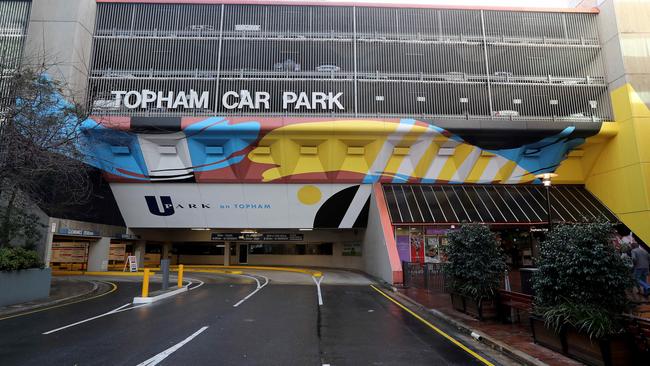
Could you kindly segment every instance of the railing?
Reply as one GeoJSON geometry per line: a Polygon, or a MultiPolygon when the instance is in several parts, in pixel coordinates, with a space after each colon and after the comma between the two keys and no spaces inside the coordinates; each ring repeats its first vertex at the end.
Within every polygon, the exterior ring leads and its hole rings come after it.
{"type": "Polygon", "coordinates": [[[402,262],[404,283],[404,287],[422,288],[434,292],[446,292],[447,290],[445,278],[443,271],[444,263],[430,263],[408,262],[402,262]]]}
{"type": "Polygon", "coordinates": [[[598,35],[597,15],[538,12],[499,12],[482,10],[407,9],[360,7],[281,6],[275,5],[121,4],[101,3],[98,7],[90,80],[90,101],[97,100],[110,91],[129,90],[185,91],[192,89],[210,92],[210,107],[194,111],[185,109],[153,111],[95,108],[94,113],[167,116],[186,115],[266,115],[362,117],[373,116],[389,118],[393,115],[442,118],[447,115],[467,119],[597,121],[610,119],[611,111],[598,35]],[[283,91],[342,92],[342,108],[286,108],[278,101],[283,91]],[[244,90],[270,92],[272,105],[264,108],[241,106],[234,109],[224,109],[220,100],[224,92],[244,90]]]}

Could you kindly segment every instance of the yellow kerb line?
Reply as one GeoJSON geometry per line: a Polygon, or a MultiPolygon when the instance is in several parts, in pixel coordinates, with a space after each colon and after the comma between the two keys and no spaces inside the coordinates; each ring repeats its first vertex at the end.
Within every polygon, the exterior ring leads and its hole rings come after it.
{"type": "Polygon", "coordinates": [[[480,361],[486,365],[491,366],[495,366],[493,364],[452,337],[440,329],[418,315],[373,285],[370,285],[373,289],[404,310],[425,324],[439,334],[450,341],[457,346],[480,361]]]}
{"type": "Polygon", "coordinates": [[[114,283],[106,281],[98,281],[100,282],[107,283],[112,286],[111,290],[104,293],[87,298],[82,299],[53,306],[36,309],[32,311],[11,315],[4,317],[0,318],[0,321],[4,320],[18,317],[32,314],[44,311],[62,307],[98,298],[109,294],[117,290],[117,285],[114,283]]]}

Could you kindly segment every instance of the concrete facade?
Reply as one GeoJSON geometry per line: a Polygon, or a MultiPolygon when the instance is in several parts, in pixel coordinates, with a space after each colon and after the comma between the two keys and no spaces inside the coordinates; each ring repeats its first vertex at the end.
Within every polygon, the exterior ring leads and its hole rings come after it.
{"type": "Polygon", "coordinates": [[[599,25],[605,58],[608,82],[612,98],[616,135],[604,147],[586,181],[587,188],[606,204],[621,220],[646,242],[650,242],[650,161],[650,149],[646,141],[650,135],[650,25],[647,21],[650,17],[650,2],[639,0],[605,0],[597,3],[600,10],[599,25]]]}
{"type": "Polygon", "coordinates": [[[53,77],[66,84],[66,92],[68,97],[76,102],[84,103],[86,99],[86,93],[88,82],[88,74],[92,45],[92,36],[95,22],[96,4],[95,0],[69,0],[63,1],[41,0],[33,0],[23,62],[28,65],[48,65],[47,72],[53,77]]]}
{"type": "Polygon", "coordinates": [[[36,300],[48,297],[50,293],[51,273],[49,268],[43,269],[31,269],[16,271],[0,272],[0,307],[10,305],[36,300]]]}

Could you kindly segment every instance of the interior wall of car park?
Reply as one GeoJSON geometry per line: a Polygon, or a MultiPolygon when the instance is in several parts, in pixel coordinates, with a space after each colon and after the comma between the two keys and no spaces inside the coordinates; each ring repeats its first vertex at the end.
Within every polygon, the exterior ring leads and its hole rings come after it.
{"type": "Polygon", "coordinates": [[[155,116],[258,114],[326,115],[363,117],[372,116],[426,117],[510,120],[532,118],[539,120],[602,121],[612,118],[597,25],[597,13],[433,9],[351,6],[299,6],[277,5],[114,3],[98,2],[93,44],[89,93],[94,114],[117,115],[121,114],[155,116]]]}

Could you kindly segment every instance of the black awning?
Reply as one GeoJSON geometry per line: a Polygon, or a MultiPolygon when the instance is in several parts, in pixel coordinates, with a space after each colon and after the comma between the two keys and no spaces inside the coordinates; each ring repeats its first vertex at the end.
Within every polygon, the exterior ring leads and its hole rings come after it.
{"type": "MultiPolygon", "coordinates": [[[[540,185],[431,185],[409,184],[385,184],[383,188],[391,220],[395,224],[409,223],[454,224],[465,222],[477,222],[493,224],[538,224],[547,222],[547,204],[545,187],[540,185]]],[[[602,220],[613,222],[620,221],[602,203],[581,185],[556,185],[551,187],[551,216],[553,222],[584,222],[602,220]]]]}

